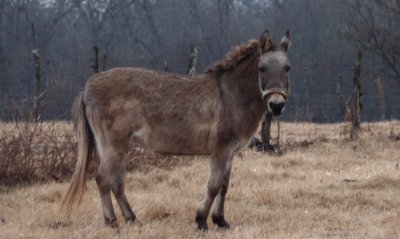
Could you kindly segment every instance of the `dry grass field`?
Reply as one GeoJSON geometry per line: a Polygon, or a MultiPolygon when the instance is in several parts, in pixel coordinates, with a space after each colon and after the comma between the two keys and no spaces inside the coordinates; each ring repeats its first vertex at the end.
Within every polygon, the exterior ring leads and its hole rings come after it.
{"type": "MultiPolygon", "coordinates": [[[[49,181],[22,186],[0,187],[0,238],[400,238],[400,121],[362,124],[362,139],[358,141],[348,141],[348,129],[346,124],[321,125],[298,123],[281,123],[281,156],[246,150],[236,156],[233,166],[229,190],[226,203],[226,217],[232,228],[228,230],[218,229],[209,222],[210,230],[206,232],[199,232],[194,221],[195,214],[198,204],[202,199],[208,174],[208,157],[169,157],[172,163],[160,164],[154,163],[145,167],[136,167],[127,174],[126,181],[127,195],[138,218],[134,224],[130,225],[123,224],[119,209],[116,211],[121,226],[117,229],[104,227],[98,192],[94,180],[90,180],[82,205],[68,221],[61,221],[57,213],[61,197],[67,186],[66,182],[49,181]]],[[[272,130],[276,134],[276,124],[272,130]]],[[[163,162],[169,158],[162,157],[163,162]]]]}

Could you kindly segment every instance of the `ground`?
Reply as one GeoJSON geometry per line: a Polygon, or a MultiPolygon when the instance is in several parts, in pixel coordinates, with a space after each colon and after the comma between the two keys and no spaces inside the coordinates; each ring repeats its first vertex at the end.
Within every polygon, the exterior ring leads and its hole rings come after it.
{"type": "Polygon", "coordinates": [[[206,232],[199,232],[194,220],[197,207],[203,196],[208,173],[208,157],[185,157],[172,167],[153,168],[146,170],[133,170],[126,175],[126,186],[127,196],[138,218],[132,225],[126,225],[121,217],[119,208],[115,205],[120,225],[117,230],[104,226],[98,193],[94,180],[90,180],[82,205],[68,220],[61,220],[58,214],[60,200],[67,187],[67,182],[50,182],[24,186],[0,187],[0,238],[400,238],[400,121],[382,123],[364,124],[361,139],[357,141],[348,140],[348,128],[346,124],[323,125],[296,123],[281,123],[281,156],[246,150],[235,156],[225,207],[226,218],[231,225],[231,229],[227,230],[218,229],[209,221],[210,229],[206,232]]]}

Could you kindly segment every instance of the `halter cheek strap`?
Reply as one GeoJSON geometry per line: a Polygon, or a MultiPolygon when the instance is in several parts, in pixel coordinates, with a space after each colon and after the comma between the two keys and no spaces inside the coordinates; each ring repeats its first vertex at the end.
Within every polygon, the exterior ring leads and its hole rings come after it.
{"type": "Polygon", "coordinates": [[[259,78],[259,87],[262,99],[267,95],[273,93],[278,93],[284,96],[285,99],[289,95],[290,87],[290,83],[289,85],[289,89],[287,90],[279,88],[271,88],[263,90],[261,86],[261,81],[259,78]]]}

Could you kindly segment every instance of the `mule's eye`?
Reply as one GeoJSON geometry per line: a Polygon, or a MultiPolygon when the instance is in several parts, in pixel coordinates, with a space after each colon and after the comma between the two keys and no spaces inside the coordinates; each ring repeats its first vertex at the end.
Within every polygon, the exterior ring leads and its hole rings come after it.
{"type": "Polygon", "coordinates": [[[265,66],[261,66],[263,67],[259,67],[259,71],[262,73],[265,73],[267,71],[267,67],[265,66]]]}
{"type": "Polygon", "coordinates": [[[289,65],[285,65],[284,68],[285,71],[288,72],[292,69],[291,68],[289,65]]]}

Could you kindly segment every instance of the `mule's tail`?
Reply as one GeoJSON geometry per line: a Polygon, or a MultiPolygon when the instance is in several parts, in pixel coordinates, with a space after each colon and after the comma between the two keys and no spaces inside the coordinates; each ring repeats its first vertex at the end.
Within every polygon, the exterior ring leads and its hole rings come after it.
{"type": "Polygon", "coordinates": [[[75,171],[73,175],[68,189],[62,200],[60,210],[62,215],[64,219],[68,219],[70,215],[72,210],[76,209],[80,204],[83,198],[83,196],[86,190],[86,186],[88,175],[89,166],[93,156],[94,142],[93,138],[93,134],[88,123],[87,118],[85,112],[85,106],[83,100],[83,91],[76,99],[72,110],[73,112],[73,118],[77,140],[78,147],[78,151],[77,155],[78,159],[76,165],[75,171]]]}

